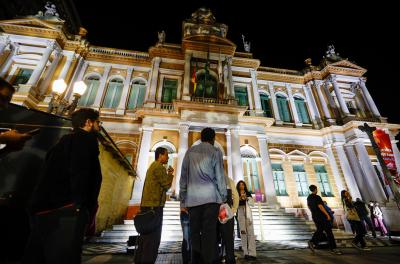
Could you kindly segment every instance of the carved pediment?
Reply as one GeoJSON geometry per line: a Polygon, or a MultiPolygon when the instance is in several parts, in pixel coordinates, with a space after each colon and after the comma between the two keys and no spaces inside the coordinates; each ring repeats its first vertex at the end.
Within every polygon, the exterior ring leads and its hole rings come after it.
{"type": "Polygon", "coordinates": [[[332,66],[344,68],[356,70],[367,70],[347,60],[342,60],[331,64],[329,65],[332,66]]]}
{"type": "Polygon", "coordinates": [[[22,18],[24,19],[20,19],[6,20],[0,21],[0,27],[4,28],[5,29],[9,29],[23,27],[37,28],[47,30],[59,30],[60,27],[63,23],[52,24],[37,18],[22,18]]]}

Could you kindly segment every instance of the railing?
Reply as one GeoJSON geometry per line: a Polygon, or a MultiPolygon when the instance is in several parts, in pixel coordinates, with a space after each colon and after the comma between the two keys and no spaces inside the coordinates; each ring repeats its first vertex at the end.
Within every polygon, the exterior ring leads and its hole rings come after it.
{"type": "Polygon", "coordinates": [[[263,117],[274,118],[271,115],[266,112],[262,112],[259,110],[246,110],[244,114],[244,116],[258,116],[263,117]]]}
{"type": "Polygon", "coordinates": [[[204,103],[219,104],[229,104],[229,100],[227,99],[221,99],[209,98],[197,97],[193,97],[192,96],[191,101],[196,102],[204,103]]]}
{"type": "Polygon", "coordinates": [[[100,47],[90,47],[89,50],[90,52],[102,54],[112,55],[116,55],[120,56],[133,58],[138,59],[144,59],[146,60],[150,58],[148,53],[131,51],[120,50],[108,48],[100,47]]]}
{"type": "Polygon", "coordinates": [[[284,69],[268,67],[259,67],[259,71],[264,72],[269,72],[281,74],[285,74],[294,75],[303,76],[303,73],[299,71],[294,70],[284,69]]]}
{"type": "Polygon", "coordinates": [[[172,103],[156,103],[156,109],[165,110],[169,112],[174,112],[174,107],[172,103]]]}

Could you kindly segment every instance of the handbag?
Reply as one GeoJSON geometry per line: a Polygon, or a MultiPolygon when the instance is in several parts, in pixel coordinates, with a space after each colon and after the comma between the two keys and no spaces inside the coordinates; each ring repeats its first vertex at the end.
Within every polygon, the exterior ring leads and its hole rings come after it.
{"type": "Polygon", "coordinates": [[[153,209],[148,210],[143,212],[139,212],[134,218],[134,225],[135,227],[137,232],[141,235],[145,235],[150,233],[156,230],[161,225],[162,221],[161,217],[159,216],[157,211],[153,209]]]}
{"type": "MultiPolygon", "coordinates": [[[[151,233],[161,226],[162,222],[162,218],[160,216],[158,211],[151,207],[151,209],[143,211],[141,210],[134,218],[134,225],[137,232],[141,235],[145,235],[151,233]]],[[[145,181],[145,186],[147,182],[148,181],[145,181]]],[[[143,198],[143,192],[142,194],[142,200],[143,198]]],[[[160,201],[162,198],[161,196],[160,201]]],[[[143,190],[145,189],[144,187],[143,190]]]]}
{"type": "Polygon", "coordinates": [[[355,208],[347,208],[346,206],[346,219],[350,221],[360,221],[360,219],[357,212],[355,208]]]}

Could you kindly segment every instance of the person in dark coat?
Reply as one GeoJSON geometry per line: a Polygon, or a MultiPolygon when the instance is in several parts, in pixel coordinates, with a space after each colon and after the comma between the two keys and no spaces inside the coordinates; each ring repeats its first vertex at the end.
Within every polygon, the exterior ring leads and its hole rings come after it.
{"type": "Polygon", "coordinates": [[[97,205],[97,201],[100,190],[102,178],[99,160],[99,152],[97,135],[100,130],[99,112],[92,109],[84,108],[73,112],[72,119],[73,132],[62,137],[58,143],[47,152],[43,172],[33,195],[30,207],[32,231],[24,254],[23,263],[81,263],[82,246],[85,228],[89,221],[89,213],[93,211],[97,205]]]}
{"type": "Polygon", "coordinates": [[[354,203],[355,208],[362,223],[367,225],[371,231],[374,238],[376,238],[376,234],[375,229],[369,216],[369,211],[367,208],[365,203],[359,198],[358,197],[354,203]]]}

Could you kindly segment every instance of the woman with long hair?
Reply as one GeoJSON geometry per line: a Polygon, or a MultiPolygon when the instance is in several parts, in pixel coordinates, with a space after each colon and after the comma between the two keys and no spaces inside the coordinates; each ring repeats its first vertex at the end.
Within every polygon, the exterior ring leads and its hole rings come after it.
{"type": "Polygon", "coordinates": [[[245,181],[239,181],[236,186],[239,196],[239,206],[237,214],[238,216],[242,247],[244,254],[245,259],[256,259],[256,248],[254,230],[252,214],[250,206],[254,206],[254,201],[251,194],[248,190],[245,181]]]}
{"type": "Polygon", "coordinates": [[[367,251],[372,250],[366,246],[366,243],[364,239],[366,232],[364,225],[362,223],[354,205],[354,203],[350,194],[347,190],[342,190],[341,193],[341,198],[346,217],[350,224],[354,229],[356,235],[352,242],[352,245],[357,248],[363,250],[367,251]]]}

